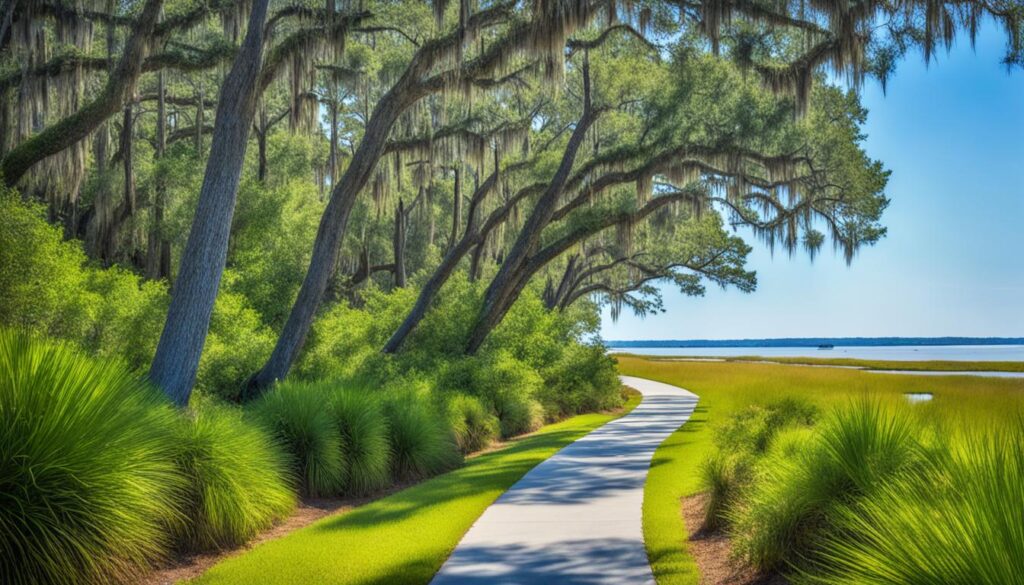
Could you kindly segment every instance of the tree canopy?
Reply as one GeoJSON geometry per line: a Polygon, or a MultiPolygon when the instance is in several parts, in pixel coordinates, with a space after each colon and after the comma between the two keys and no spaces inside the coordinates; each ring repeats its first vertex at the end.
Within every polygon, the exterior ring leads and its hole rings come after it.
{"type": "Polygon", "coordinates": [[[392,330],[372,338],[398,361],[428,314],[467,284],[472,290],[453,335],[434,349],[445,355],[477,354],[526,290],[553,313],[610,305],[614,317],[625,307],[642,315],[661,310],[660,283],[697,296],[710,284],[752,292],[757,278],[745,265],[748,233],[781,252],[816,255],[827,245],[851,263],[860,248],[882,239],[888,171],[862,149],[865,116],[857,92],[866,78],[889,79],[903,55],[918,50],[928,61],[962,35],[973,41],[984,18],[997,20],[1005,32],[1007,67],[1024,63],[1024,6],[1017,0],[792,1],[738,0],[565,0],[426,2],[415,0],[136,0],[7,0],[0,11],[0,162],[5,184],[46,206],[48,220],[62,227],[65,238],[82,240],[89,259],[171,286],[162,336],[145,343],[153,352],[151,378],[186,405],[224,296],[233,294],[258,321],[263,338],[231,380],[252,397],[286,376],[303,355],[317,319],[340,307],[365,311],[377,293],[406,299],[392,330]]]}

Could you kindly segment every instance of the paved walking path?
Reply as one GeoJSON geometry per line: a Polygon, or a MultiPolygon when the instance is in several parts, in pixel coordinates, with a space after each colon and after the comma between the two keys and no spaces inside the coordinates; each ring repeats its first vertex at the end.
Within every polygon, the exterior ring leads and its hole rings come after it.
{"type": "Polygon", "coordinates": [[[678,387],[643,379],[623,376],[622,382],[642,392],[644,399],[632,412],[593,431],[535,467],[491,505],[472,526],[431,583],[435,585],[557,584],[561,585],[654,583],[642,537],[641,512],[644,485],[653,453],[663,441],[689,418],[697,402],[697,396],[678,387]]]}

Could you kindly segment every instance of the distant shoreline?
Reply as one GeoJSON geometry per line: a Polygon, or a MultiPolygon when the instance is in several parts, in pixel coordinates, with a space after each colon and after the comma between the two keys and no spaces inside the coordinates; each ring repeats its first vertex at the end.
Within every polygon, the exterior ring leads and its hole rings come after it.
{"type": "Polygon", "coordinates": [[[771,338],[765,339],[697,340],[606,340],[605,345],[610,348],[763,348],[782,347],[789,348],[818,347],[824,345],[831,345],[837,347],[876,347],[899,346],[979,346],[1024,345],[1024,337],[1007,338],[1003,337],[980,338],[976,337],[936,337],[932,338],[914,337],[879,337],[875,338],[857,337],[839,337],[837,338],[771,338]]]}

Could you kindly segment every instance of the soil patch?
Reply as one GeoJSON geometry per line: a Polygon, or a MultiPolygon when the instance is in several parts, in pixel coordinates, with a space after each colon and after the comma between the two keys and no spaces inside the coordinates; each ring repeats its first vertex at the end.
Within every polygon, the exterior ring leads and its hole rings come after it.
{"type": "Polygon", "coordinates": [[[702,528],[706,498],[704,493],[682,499],[682,515],[688,531],[688,550],[697,563],[701,576],[700,585],[788,585],[788,581],[780,575],[765,575],[731,557],[731,543],[729,537],[722,531],[709,531],[702,528]]]}

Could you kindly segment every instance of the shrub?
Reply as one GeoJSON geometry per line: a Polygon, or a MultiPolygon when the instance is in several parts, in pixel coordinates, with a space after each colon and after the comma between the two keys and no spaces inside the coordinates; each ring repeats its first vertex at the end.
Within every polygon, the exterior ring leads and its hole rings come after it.
{"type": "Polygon", "coordinates": [[[540,376],[529,366],[505,353],[499,353],[465,360],[455,366],[446,381],[450,387],[460,387],[467,388],[489,406],[500,421],[501,436],[505,438],[531,431],[539,427],[543,421],[543,409],[533,397],[542,383],[540,376]]]}
{"type": "Polygon", "coordinates": [[[287,454],[265,429],[243,417],[238,409],[210,404],[204,404],[195,410],[194,416],[185,417],[178,426],[176,442],[178,466],[187,481],[183,493],[187,522],[175,526],[175,537],[180,547],[189,550],[201,550],[219,548],[240,544],[271,525],[274,520],[287,514],[296,503],[290,479],[287,454]]]}
{"type": "Polygon", "coordinates": [[[577,414],[611,409],[622,405],[620,389],[621,385],[616,371],[614,358],[607,355],[603,346],[571,344],[565,351],[560,360],[544,374],[545,382],[539,389],[537,397],[543,406],[548,419],[557,419],[577,414]]]}
{"type": "Polygon", "coordinates": [[[446,406],[448,421],[454,432],[455,440],[461,453],[466,454],[484,449],[499,437],[500,427],[498,419],[476,398],[461,394],[457,394],[448,398],[446,406]]]}
{"type": "Polygon", "coordinates": [[[319,386],[285,382],[277,385],[252,405],[253,412],[281,442],[291,457],[293,471],[302,492],[307,495],[315,497],[334,495],[340,493],[344,487],[346,478],[341,434],[328,406],[328,397],[319,386]]]}
{"type": "Polygon", "coordinates": [[[715,429],[715,442],[719,449],[727,451],[742,450],[761,455],[767,451],[775,435],[785,428],[796,425],[807,426],[813,425],[818,415],[817,407],[803,400],[794,398],[785,398],[766,405],[752,405],[731,416],[715,429]]]}
{"type": "Polygon", "coordinates": [[[0,553],[0,582],[13,584],[129,581],[167,548],[166,526],[180,518],[180,504],[174,497],[181,483],[174,466],[171,433],[177,415],[148,386],[129,373],[119,362],[89,359],[64,346],[35,340],[22,333],[0,330],[0,553]]]}
{"type": "Polygon", "coordinates": [[[839,410],[817,427],[816,440],[805,442],[806,448],[793,453],[770,452],[760,465],[761,474],[729,517],[733,525],[734,549],[759,569],[765,571],[777,570],[787,565],[813,563],[821,541],[833,531],[836,510],[871,496],[881,486],[920,465],[923,451],[916,438],[916,426],[906,409],[887,410],[877,403],[862,401],[839,410]]]}
{"type": "MultiPolygon", "coordinates": [[[[223,289],[217,298],[211,318],[209,335],[206,340],[196,379],[196,388],[229,400],[236,400],[248,375],[258,370],[263,361],[273,348],[275,337],[269,329],[262,325],[259,314],[249,307],[245,297],[223,289]]],[[[228,270],[225,274],[226,289],[235,276],[228,270]]]]}
{"type": "Polygon", "coordinates": [[[1024,572],[1024,486],[1024,424],[986,436],[970,438],[961,449],[932,452],[925,471],[882,487],[870,498],[842,510],[837,516],[838,529],[822,544],[823,568],[802,580],[813,583],[913,584],[998,584],[1019,582],[1024,572]]]}
{"type": "Polygon", "coordinates": [[[380,397],[367,391],[334,385],[329,395],[331,412],[340,430],[344,445],[348,479],[346,491],[358,495],[365,495],[384,488],[391,482],[390,471],[391,455],[388,440],[388,428],[380,397]]]}
{"type": "Polygon", "coordinates": [[[541,427],[543,423],[543,409],[539,403],[525,395],[517,393],[512,388],[507,391],[498,393],[492,396],[492,404],[499,419],[502,439],[534,431],[541,427]]]}
{"type": "Polygon", "coordinates": [[[420,479],[452,468],[461,461],[451,433],[437,410],[422,393],[410,391],[392,391],[386,399],[385,412],[388,422],[389,438],[392,451],[392,469],[396,478],[401,480],[420,479]]]}

